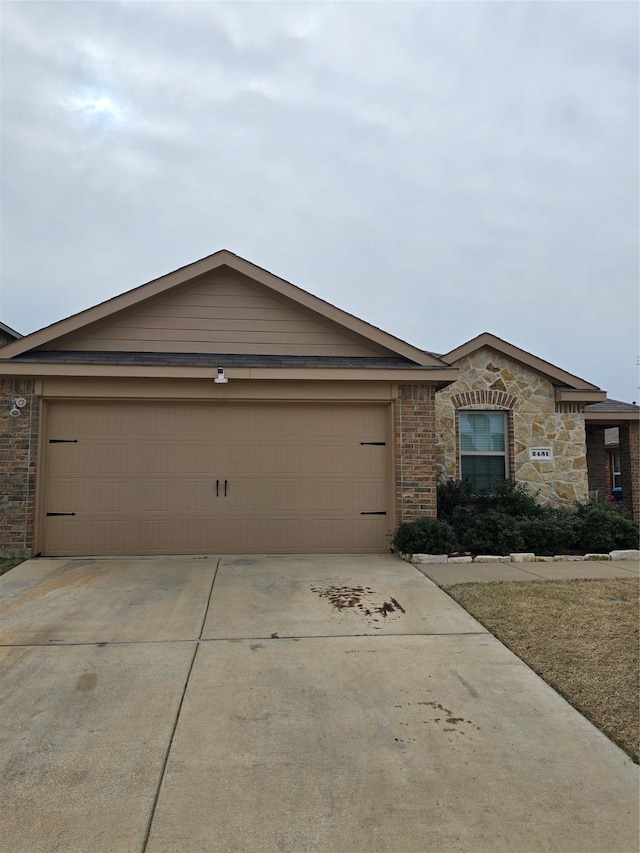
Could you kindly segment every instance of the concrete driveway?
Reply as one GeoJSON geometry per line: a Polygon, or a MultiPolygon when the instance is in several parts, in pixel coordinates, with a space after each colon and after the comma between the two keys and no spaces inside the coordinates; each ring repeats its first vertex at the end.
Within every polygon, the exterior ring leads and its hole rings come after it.
{"type": "Polygon", "coordinates": [[[524,853],[635,853],[638,848],[638,767],[426,577],[397,558],[312,556],[29,561],[0,578],[0,595],[2,848],[13,853],[106,853],[279,852],[358,853],[524,853]]]}

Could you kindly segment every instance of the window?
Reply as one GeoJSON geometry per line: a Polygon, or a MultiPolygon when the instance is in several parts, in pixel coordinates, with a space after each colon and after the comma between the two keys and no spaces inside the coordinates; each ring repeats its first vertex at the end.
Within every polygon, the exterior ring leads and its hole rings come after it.
{"type": "Polygon", "coordinates": [[[621,473],[620,452],[612,452],[611,455],[612,483],[613,488],[621,488],[621,473]]]}
{"type": "Polygon", "coordinates": [[[460,411],[459,416],[461,479],[469,481],[476,490],[491,491],[499,481],[506,479],[508,475],[507,464],[507,418],[505,412],[460,411]]]}

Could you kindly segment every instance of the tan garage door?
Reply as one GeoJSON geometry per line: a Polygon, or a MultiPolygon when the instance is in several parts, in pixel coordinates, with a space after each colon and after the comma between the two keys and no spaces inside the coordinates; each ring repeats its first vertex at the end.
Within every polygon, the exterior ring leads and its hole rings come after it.
{"type": "Polygon", "coordinates": [[[383,552],[389,523],[389,408],[376,405],[180,403],[118,401],[106,403],[55,402],[49,406],[42,508],[43,553],[49,555],[87,555],[225,553],[383,552]]]}

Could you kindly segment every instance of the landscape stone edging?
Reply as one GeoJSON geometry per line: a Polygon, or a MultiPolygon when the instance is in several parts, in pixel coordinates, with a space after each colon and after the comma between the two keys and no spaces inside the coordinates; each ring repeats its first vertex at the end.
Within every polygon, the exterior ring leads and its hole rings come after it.
{"type": "Polygon", "coordinates": [[[640,549],[628,549],[626,550],[615,550],[606,554],[589,553],[582,556],[567,555],[545,556],[537,556],[531,553],[513,553],[507,556],[479,555],[474,558],[470,556],[456,557],[450,557],[446,555],[420,554],[409,554],[401,552],[396,552],[402,559],[414,565],[433,564],[487,563],[558,562],[583,561],[640,560],[640,549]]]}

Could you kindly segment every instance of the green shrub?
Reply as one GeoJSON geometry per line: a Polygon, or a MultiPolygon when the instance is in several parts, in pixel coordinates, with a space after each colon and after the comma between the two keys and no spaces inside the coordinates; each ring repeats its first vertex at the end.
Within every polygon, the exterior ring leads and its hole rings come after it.
{"type": "Polygon", "coordinates": [[[485,492],[475,492],[471,483],[451,478],[439,480],[437,491],[437,506],[438,518],[448,522],[454,529],[458,543],[465,542],[468,535],[480,516],[493,506],[493,496],[485,492]]]}
{"type": "Polygon", "coordinates": [[[460,508],[465,509],[474,502],[474,493],[472,485],[467,481],[456,480],[452,478],[443,478],[438,481],[437,490],[437,511],[438,517],[447,520],[460,508]]]}
{"type": "Polygon", "coordinates": [[[440,480],[437,487],[438,518],[448,521],[454,526],[459,537],[462,538],[479,516],[490,510],[515,517],[532,517],[540,514],[542,510],[535,497],[531,495],[524,485],[508,480],[498,483],[492,492],[475,492],[469,482],[449,478],[440,480]]]}
{"type": "Polygon", "coordinates": [[[523,541],[518,525],[511,516],[491,509],[480,516],[466,539],[466,543],[472,552],[481,554],[504,555],[522,550],[523,541]]]}
{"type": "Polygon", "coordinates": [[[450,524],[443,520],[435,518],[425,517],[413,521],[400,524],[394,535],[393,543],[399,551],[412,554],[420,553],[437,554],[448,554],[456,543],[456,535],[450,524]]]}
{"type": "Polygon", "coordinates": [[[518,519],[518,528],[523,540],[523,549],[541,556],[552,556],[579,547],[579,535],[580,523],[575,513],[567,510],[550,508],[541,508],[539,514],[529,518],[518,519]]]}
{"type": "Polygon", "coordinates": [[[639,540],[639,532],[637,524],[630,520],[619,510],[602,503],[593,503],[579,505],[577,514],[579,547],[589,552],[604,553],[617,549],[638,548],[639,540]]]}
{"type": "Polygon", "coordinates": [[[470,507],[457,507],[447,520],[454,529],[458,543],[465,543],[471,531],[474,527],[482,514],[481,510],[472,506],[470,507]]]}
{"type": "Polygon", "coordinates": [[[536,496],[530,494],[525,485],[509,480],[505,480],[496,485],[491,496],[491,508],[501,513],[514,517],[534,517],[540,515],[543,509],[537,501],[536,496]]]}

